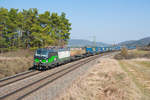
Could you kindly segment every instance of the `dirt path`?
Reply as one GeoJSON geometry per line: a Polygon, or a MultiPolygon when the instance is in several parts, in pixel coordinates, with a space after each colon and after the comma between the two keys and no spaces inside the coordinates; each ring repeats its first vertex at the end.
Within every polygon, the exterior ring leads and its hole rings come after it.
{"type": "Polygon", "coordinates": [[[100,62],[88,70],[88,72],[83,76],[76,80],[71,87],[63,92],[65,93],[57,97],[56,100],[142,100],[142,94],[140,90],[135,84],[125,71],[121,68],[119,64],[116,60],[108,58],[100,58],[98,62],[100,62]]]}

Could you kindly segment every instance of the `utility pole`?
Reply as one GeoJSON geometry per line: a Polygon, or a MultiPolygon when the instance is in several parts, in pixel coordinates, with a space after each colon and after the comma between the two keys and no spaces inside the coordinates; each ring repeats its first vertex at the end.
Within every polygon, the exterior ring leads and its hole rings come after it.
{"type": "Polygon", "coordinates": [[[94,34],[93,39],[93,46],[96,47],[96,36],[94,34]]]}

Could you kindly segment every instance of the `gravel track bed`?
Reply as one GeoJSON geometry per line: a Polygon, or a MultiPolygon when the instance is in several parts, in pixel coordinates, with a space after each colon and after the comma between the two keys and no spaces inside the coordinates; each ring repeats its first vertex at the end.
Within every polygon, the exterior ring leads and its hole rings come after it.
{"type": "Polygon", "coordinates": [[[30,73],[34,72],[32,71],[24,71],[26,72],[19,73],[12,76],[5,77],[1,79],[0,78],[0,82],[4,82],[5,81],[10,80],[17,77],[30,73]]]}
{"type": "Polygon", "coordinates": [[[11,84],[17,81],[22,80],[33,75],[35,75],[41,72],[37,71],[33,71],[31,72],[30,72],[18,75],[8,78],[3,81],[0,82],[0,87],[4,87],[6,85],[11,84]]]}
{"type": "MultiPolygon", "coordinates": [[[[21,97],[29,93],[30,95],[30,91],[31,92],[38,89],[42,86],[42,87],[46,86],[44,85],[48,83],[46,82],[50,82],[50,83],[54,81],[56,81],[54,80],[66,74],[68,71],[73,70],[75,70],[73,69],[78,67],[76,66],[79,66],[79,62],[78,65],[73,66],[74,67],[69,67],[69,69],[65,69],[65,70],[58,73],[54,75],[50,75],[50,78],[49,76],[45,79],[35,84],[31,85],[28,87],[27,87],[21,91],[16,93],[15,94],[10,96],[9,98],[13,99],[12,98],[14,99],[12,100],[15,100],[19,98],[19,99],[23,98],[21,97]]],[[[83,65],[83,62],[82,63],[83,65]]]]}
{"type": "MultiPolygon", "coordinates": [[[[80,76],[84,74],[87,70],[87,69],[91,67],[98,62],[97,61],[98,58],[84,65],[81,66],[83,67],[80,67],[69,73],[65,75],[51,83],[36,91],[24,98],[22,99],[25,100],[52,100],[56,97],[63,92],[63,90],[68,88],[72,83],[74,81],[80,76]]],[[[106,57],[108,57],[107,55],[106,57]]]]}
{"type": "MultiPolygon", "coordinates": [[[[30,77],[26,79],[24,79],[14,83],[8,85],[0,88],[0,91],[4,91],[1,93],[0,92],[0,96],[3,96],[17,90],[28,85],[29,84],[30,84],[38,80],[43,78],[44,77],[45,77],[54,72],[55,72],[60,69],[64,69],[66,67],[73,65],[73,64],[79,62],[77,61],[69,64],[64,65],[64,67],[61,67],[63,66],[50,70],[46,71],[43,73],[41,73],[37,75],[30,77]]],[[[86,57],[85,59],[79,60],[81,61],[87,59],[86,57]]]]}

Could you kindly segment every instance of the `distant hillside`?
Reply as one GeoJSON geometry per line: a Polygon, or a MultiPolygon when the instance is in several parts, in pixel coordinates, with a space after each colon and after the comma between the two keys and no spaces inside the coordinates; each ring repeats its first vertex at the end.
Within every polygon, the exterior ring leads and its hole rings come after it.
{"type": "MultiPolygon", "coordinates": [[[[118,43],[118,46],[144,46],[149,44],[150,42],[150,37],[148,37],[138,40],[131,40],[118,43]]],[[[95,45],[94,44],[92,41],[80,39],[70,39],[68,45],[68,46],[77,47],[91,46],[95,45]]],[[[110,44],[108,44],[101,42],[96,42],[96,46],[110,46],[110,44]]]]}
{"type": "Polygon", "coordinates": [[[122,45],[131,46],[144,46],[149,44],[150,42],[150,37],[148,37],[138,40],[134,40],[122,42],[117,45],[124,46],[122,45]]]}
{"type": "MultiPolygon", "coordinates": [[[[92,41],[79,39],[70,39],[68,45],[69,46],[77,47],[75,46],[80,47],[89,46],[93,46],[94,44],[92,41]]],[[[96,46],[107,46],[109,45],[102,42],[96,42],[96,46]]]]}

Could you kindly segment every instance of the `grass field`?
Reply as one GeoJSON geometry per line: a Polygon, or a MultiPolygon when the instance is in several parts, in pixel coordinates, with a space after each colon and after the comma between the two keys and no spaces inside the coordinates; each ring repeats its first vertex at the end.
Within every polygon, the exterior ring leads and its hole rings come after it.
{"type": "Polygon", "coordinates": [[[34,55],[33,51],[27,50],[19,50],[17,51],[9,52],[1,54],[0,55],[0,78],[2,78],[16,74],[22,72],[27,71],[31,66],[32,68],[33,62],[33,53],[34,55]]]}
{"type": "Polygon", "coordinates": [[[123,70],[124,69],[126,71],[136,85],[141,91],[142,95],[143,93],[142,97],[142,100],[150,100],[150,61],[143,61],[142,59],[142,61],[134,59],[135,60],[119,60],[119,62],[123,70]]]}
{"type": "MultiPolygon", "coordinates": [[[[146,100],[145,98],[138,87],[135,84],[129,76],[120,65],[117,60],[108,58],[101,58],[103,59],[99,59],[99,63],[91,67],[84,76],[82,76],[72,84],[70,88],[65,91],[64,94],[62,94],[55,99],[58,100],[146,100]]],[[[150,100],[148,98],[147,100],[150,100]]]]}
{"type": "Polygon", "coordinates": [[[147,51],[135,49],[136,50],[129,50],[128,53],[130,54],[137,55],[141,55],[150,54],[150,51],[147,51]]]}
{"type": "Polygon", "coordinates": [[[114,58],[119,60],[124,59],[129,59],[142,58],[150,58],[150,51],[146,51],[137,49],[133,50],[127,50],[125,55],[124,52],[122,52],[114,56],[114,58]]]}

